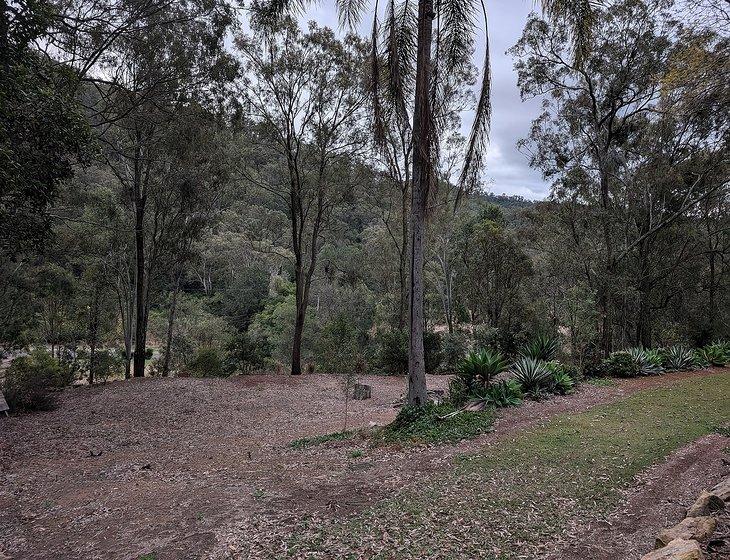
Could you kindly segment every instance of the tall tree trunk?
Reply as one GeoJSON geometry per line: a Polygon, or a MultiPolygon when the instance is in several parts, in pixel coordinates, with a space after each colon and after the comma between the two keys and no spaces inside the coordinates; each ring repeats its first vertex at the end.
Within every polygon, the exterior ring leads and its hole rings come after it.
{"type": "Polygon", "coordinates": [[[408,221],[409,199],[409,190],[407,184],[401,185],[401,245],[399,255],[399,304],[398,327],[400,331],[405,327],[406,319],[406,311],[408,304],[408,221]]]}
{"type": "Polygon", "coordinates": [[[425,220],[430,178],[429,172],[431,144],[430,85],[430,68],[432,33],[432,25],[434,16],[432,0],[419,0],[415,102],[413,124],[413,178],[411,198],[411,252],[409,314],[410,335],[409,340],[409,376],[408,405],[420,406],[427,403],[427,396],[425,372],[424,337],[424,280],[425,220]]]}
{"type": "Polygon", "coordinates": [[[295,321],[292,345],[291,371],[291,375],[301,375],[302,371],[301,366],[301,346],[305,319],[306,307],[304,284],[304,276],[302,268],[301,259],[298,258],[295,267],[295,306],[296,310],[295,321]]]}
{"type": "Polygon", "coordinates": [[[138,198],[135,204],[135,262],[136,266],[135,283],[135,315],[136,319],[134,340],[133,377],[143,377],[145,365],[146,337],[145,302],[145,263],[144,240],[144,208],[145,202],[143,198],[138,198]]]}
{"type": "Polygon", "coordinates": [[[168,319],[168,326],[167,330],[163,364],[161,373],[162,377],[167,377],[169,373],[170,358],[171,352],[171,345],[173,337],[175,316],[176,312],[176,307],[180,283],[180,276],[178,275],[176,279],[175,287],[173,292],[168,319]]]}
{"type": "Polygon", "coordinates": [[[89,385],[93,385],[95,379],[96,363],[96,353],[98,341],[99,313],[99,304],[100,296],[98,287],[95,287],[92,302],[89,312],[89,328],[88,335],[90,351],[89,358],[89,364],[88,381],[89,385]]]}

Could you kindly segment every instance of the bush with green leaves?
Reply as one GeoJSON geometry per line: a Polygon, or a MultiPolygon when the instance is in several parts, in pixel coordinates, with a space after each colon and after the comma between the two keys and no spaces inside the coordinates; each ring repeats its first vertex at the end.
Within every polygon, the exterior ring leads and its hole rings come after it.
{"type": "Polygon", "coordinates": [[[724,366],[730,363],[730,342],[716,341],[697,350],[696,354],[699,361],[705,364],[715,366],[724,366]]]}
{"type": "Polygon", "coordinates": [[[446,333],[441,336],[441,371],[448,373],[452,373],[456,371],[459,364],[467,352],[467,338],[461,333],[446,333]]]}
{"type": "Polygon", "coordinates": [[[653,349],[646,349],[639,347],[627,349],[627,352],[632,358],[638,366],[640,375],[654,375],[662,373],[664,370],[661,364],[662,362],[662,357],[660,351],[653,349]]]}
{"type": "Polygon", "coordinates": [[[264,368],[267,358],[269,354],[264,342],[256,343],[246,332],[240,332],[235,335],[229,340],[224,349],[223,368],[228,375],[253,371],[264,368]]]}
{"type": "Polygon", "coordinates": [[[229,374],[224,367],[223,361],[218,350],[214,348],[204,348],[197,351],[193,359],[187,364],[187,371],[194,377],[227,377],[229,374]]]}
{"type": "Polygon", "coordinates": [[[513,358],[519,353],[519,349],[523,347],[527,341],[526,333],[517,326],[496,328],[482,325],[475,328],[473,334],[474,346],[478,348],[489,348],[499,351],[506,357],[513,358]]]}
{"type": "Polygon", "coordinates": [[[494,383],[489,386],[475,391],[475,396],[480,399],[485,401],[489,405],[498,408],[517,406],[522,402],[524,396],[521,385],[515,379],[507,379],[494,383]]]}
{"type": "Polygon", "coordinates": [[[493,378],[507,369],[509,365],[508,361],[504,358],[500,352],[489,349],[483,349],[470,352],[459,364],[457,370],[457,376],[464,381],[465,385],[470,389],[474,389],[478,386],[489,386],[493,378]]]}
{"type": "Polygon", "coordinates": [[[609,377],[630,378],[639,376],[641,373],[639,364],[636,361],[628,352],[622,351],[611,353],[608,359],[603,360],[593,373],[596,377],[609,377]]]}
{"type": "Polygon", "coordinates": [[[513,365],[510,370],[513,379],[521,385],[523,391],[527,394],[533,397],[537,397],[542,393],[550,390],[552,382],[552,374],[545,361],[543,361],[528,357],[520,357],[513,365]]]}
{"type": "Polygon", "coordinates": [[[2,391],[5,396],[9,406],[13,411],[28,410],[47,410],[52,408],[55,402],[54,391],[66,385],[68,381],[68,366],[59,362],[44,350],[39,349],[26,356],[15,358],[5,373],[5,378],[2,385],[2,391]]]}
{"type": "Polygon", "coordinates": [[[550,390],[555,393],[562,395],[570,394],[578,384],[580,380],[580,370],[575,366],[556,361],[551,361],[546,364],[552,375],[550,390]]]}
{"type": "Polygon", "coordinates": [[[675,345],[661,351],[661,363],[665,370],[670,371],[682,371],[694,369],[695,365],[695,357],[692,350],[683,346],[675,345]]]}
{"type": "MultiPolygon", "coordinates": [[[[378,364],[383,373],[390,374],[405,374],[408,370],[408,332],[399,330],[393,330],[379,333],[377,358],[378,364]]],[[[441,360],[441,351],[440,336],[436,333],[427,330],[424,334],[424,352],[426,373],[436,373],[441,360]]]]}
{"type": "Polygon", "coordinates": [[[522,346],[520,353],[522,357],[535,359],[533,360],[549,361],[553,359],[557,353],[559,348],[559,343],[557,338],[544,334],[540,334],[522,346]]]}

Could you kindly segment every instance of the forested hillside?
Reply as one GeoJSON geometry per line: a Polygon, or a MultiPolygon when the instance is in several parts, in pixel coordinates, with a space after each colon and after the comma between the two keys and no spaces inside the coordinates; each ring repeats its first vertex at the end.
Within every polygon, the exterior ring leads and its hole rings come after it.
{"type": "MultiPolygon", "coordinates": [[[[371,48],[366,40],[311,24],[307,30],[287,19],[264,40],[255,20],[251,31],[244,33],[239,14],[226,4],[188,2],[128,17],[123,29],[106,28],[89,14],[78,26],[71,26],[73,2],[61,20],[44,12],[16,14],[4,36],[14,47],[4,72],[23,82],[6,79],[1,336],[6,351],[46,346],[52,355],[71,360],[87,355],[85,368],[100,375],[198,373],[213,376],[256,370],[403,371],[408,322],[410,163],[414,151],[398,98],[390,91],[377,107],[366,81],[371,48]],[[46,164],[48,169],[28,182],[23,174],[46,164]],[[30,97],[13,96],[15,87],[31,88],[30,97]],[[105,363],[89,368],[88,353],[105,363]],[[19,71],[39,67],[39,75],[19,71]]],[[[625,0],[597,13],[593,47],[580,68],[572,64],[566,29],[533,16],[512,53],[524,97],[544,96],[544,113],[525,132],[522,148],[553,186],[550,197],[542,202],[486,193],[482,176],[469,192],[456,179],[469,141],[460,135],[462,110],[476,107],[472,89],[479,71],[469,63],[448,77],[439,93],[439,134],[442,142],[429,201],[425,258],[425,321],[429,370],[449,371],[473,339],[495,343],[508,354],[534,333],[560,334],[566,351],[579,364],[627,346],[700,345],[729,335],[727,39],[716,19],[692,23],[675,19],[669,3],[625,0]]]]}

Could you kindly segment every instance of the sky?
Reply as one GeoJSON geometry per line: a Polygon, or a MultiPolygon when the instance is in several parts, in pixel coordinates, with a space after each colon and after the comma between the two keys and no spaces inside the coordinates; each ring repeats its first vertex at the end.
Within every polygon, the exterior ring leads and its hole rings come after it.
{"type": "MultiPolygon", "coordinates": [[[[549,193],[549,187],[539,172],[530,168],[527,157],[518,151],[515,143],[528,134],[531,122],[540,112],[540,100],[521,101],[512,59],[506,52],[520,37],[528,15],[534,8],[534,0],[486,0],[489,22],[492,74],[492,125],[489,148],[486,160],[485,178],[488,182],[488,191],[497,194],[519,195],[531,200],[544,199],[549,193]]],[[[299,18],[303,22],[314,20],[320,25],[339,29],[334,0],[323,0],[315,4],[299,18]]],[[[482,69],[485,39],[484,30],[480,28],[474,59],[476,67],[482,69]]],[[[366,12],[359,32],[368,35],[372,19],[366,12]]],[[[463,134],[467,134],[471,126],[472,114],[464,113],[463,134]]]]}

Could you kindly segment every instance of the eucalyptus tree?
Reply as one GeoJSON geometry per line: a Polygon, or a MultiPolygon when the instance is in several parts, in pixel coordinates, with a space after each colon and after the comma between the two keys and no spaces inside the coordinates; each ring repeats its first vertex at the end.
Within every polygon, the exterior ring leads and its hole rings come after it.
{"type": "Polygon", "coordinates": [[[578,211],[578,219],[565,222],[572,241],[565,246],[582,252],[578,269],[596,294],[601,352],[608,354],[613,348],[615,334],[621,342],[648,345],[651,341],[651,311],[657,304],[652,301],[654,288],[685,259],[689,245],[666,245],[679,223],[691,215],[702,200],[727,188],[727,112],[706,110],[719,104],[723,89],[701,87],[695,82],[675,78],[677,61],[686,61],[681,43],[676,38],[668,8],[672,3],[656,0],[616,0],[596,12],[595,53],[587,57],[579,68],[568,57],[565,30],[532,16],[518,44],[513,48],[523,97],[545,96],[544,113],[534,121],[530,136],[521,145],[532,152],[531,164],[553,180],[552,197],[578,211]],[[583,241],[589,238],[580,222],[597,226],[601,238],[587,245],[583,241]],[[627,315],[635,317],[634,333],[629,334],[627,315]],[[686,90],[701,96],[704,102],[696,103],[686,90]],[[629,309],[628,300],[635,300],[635,309],[629,309]]]}
{"type": "Polygon", "coordinates": [[[271,209],[284,213],[289,227],[290,243],[280,248],[293,264],[296,308],[291,350],[291,375],[301,374],[301,346],[312,281],[334,211],[357,176],[357,154],[364,145],[363,114],[366,96],[359,70],[365,58],[362,42],[352,35],[339,42],[331,30],[311,23],[308,33],[302,33],[294,21],[286,18],[263,42],[259,38],[241,37],[237,42],[243,61],[243,74],[239,82],[243,107],[254,129],[247,145],[249,151],[241,170],[246,184],[271,196],[271,209]]]}
{"type": "MultiPolygon", "coordinates": [[[[85,90],[86,103],[101,146],[102,160],[116,178],[128,208],[134,238],[134,376],[144,376],[146,334],[153,274],[161,248],[168,240],[164,232],[193,210],[188,201],[207,180],[217,181],[216,175],[204,178],[199,175],[181,178],[175,165],[177,156],[190,157],[177,142],[189,136],[192,143],[201,139],[194,131],[184,130],[183,123],[197,119],[196,111],[218,84],[222,74],[229,75],[230,61],[223,51],[223,40],[227,27],[222,24],[215,6],[227,11],[227,3],[197,0],[192,2],[159,4],[156,9],[140,18],[108,46],[98,63],[98,70],[104,77],[96,80],[92,89],[85,90]],[[182,203],[175,211],[169,203],[175,200],[182,203]]],[[[203,160],[199,167],[206,170],[216,155],[197,153],[203,160]]]]}
{"type": "MultiPolygon", "coordinates": [[[[429,196],[436,184],[434,171],[439,127],[438,106],[434,101],[434,93],[447,83],[450,76],[471,63],[475,44],[475,36],[483,22],[483,31],[487,33],[487,15],[484,3],[473,0],[418,0],[417,7],[408,0],[387,0],[385,25],[388,30],[385,48],[387,54],[388,84],[381,84],[379,68],[380,52],[379,31],[381,27],[378,0],[376,0],[373,13],[370,67],[370,84],[376,137],[382,134],[380,107],[381,89],[387,86],[395,98],[404,100],[399,111],[403,119],[407,118],[404,93],[409,87],[414,92],[411,116],[412,156],[409,247],[410,252],[409,293],[409,376],[408,403],[417,406],[427,403],[423,334],[424,330],[424,265],[426,224],[429,196]]],[[[489,53],[487,39],[480,91],[476,104],[474,121],[466,146],[459,182],[462,189],[471,188],[478,180],[484,162],[491,119],[489,53]]],[[[542,0],[543,9],[552,21],[561,22],[570,30],[575,60],[579,63],[586,54],[590,40],[595,0],[542,0]]],[[[286,13],[301,10],[310,4],[310,0],[265,0],[255,5],[255,17],[265,25],[272,25],[286,13]]],[[[362,0],[336,3],[341,22],[351,27],[359,23],[370,4],[362,0]]]]}

